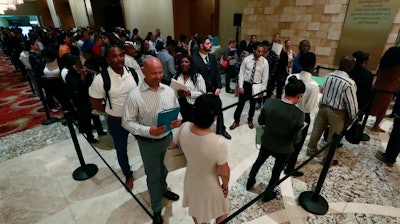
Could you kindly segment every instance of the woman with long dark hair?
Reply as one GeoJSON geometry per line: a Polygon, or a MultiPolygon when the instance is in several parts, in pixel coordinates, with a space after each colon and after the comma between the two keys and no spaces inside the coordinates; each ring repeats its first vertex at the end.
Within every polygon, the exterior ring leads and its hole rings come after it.
{"type": "Polygon", "coordinates": [[[190,56],[186,55],[181,58],[180,68],[177,74],[174,78],[176,81],[186,86],[187,90],[181,89],[177,91],[178,99],[181,109],[181,114],[183,118],[182,122],[187,121],[192,121],[192,111],[193,105],[197,97],[205,93],[206,93],[206,89],[205,82],[201,74],[195,72],[194,66],[192,66],[193,62],[190,56]]]}

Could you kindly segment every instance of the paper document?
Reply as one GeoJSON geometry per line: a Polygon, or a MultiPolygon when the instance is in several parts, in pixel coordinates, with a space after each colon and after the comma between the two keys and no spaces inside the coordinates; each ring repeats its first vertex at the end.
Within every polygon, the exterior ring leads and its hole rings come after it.
{"type": "Polygon", "coordinates": [[[177,80],[173,79],[171,79],[171,88],[175,90],[176,91],[180,90],[189,91],[189,88],[183,84],[178,82],[177,80]]]}
{"type": "Polygon", "coordinates": [[[160,126],[166,125],[166,128],[164,132],[171,130],[171,129],[170,125],[172,121],[176,120],[180,111],[180,107],[175,107],[177,108],[173,108],[166,110],[162,111],[158,113],[157,122],[157,127],[161,127],[160,126]]]}
{"type": "Polygon", "coordinates": [[[273,51],[278,55],[280,55],[282,50],[283,46],[282,44],[274,43],[273,43],[272,47],[272,51],[273,51]]]}
{"type": "MultiPolygon", "coordinates": [[[[262,90],[262,83],[255,83],[253,84],[252,85],[252,95],[254,95],[260,93],[262,90]]],[[[253,98],[258,98],[258,95],[257,95],[253,98]]]]}

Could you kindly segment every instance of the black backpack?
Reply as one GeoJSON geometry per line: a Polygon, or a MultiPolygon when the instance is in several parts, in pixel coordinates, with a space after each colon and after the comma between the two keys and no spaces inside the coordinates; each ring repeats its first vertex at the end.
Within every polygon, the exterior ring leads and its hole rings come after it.
{"type": "MultiPolygon", "coordinates": [[[[109,91],[111,87],[111,82],[109,74],[107,68],[103,68],[105,69],[102,69],[101,73],[100,73],[103,79],[103,85],[106,95],[106,100],[105,98],[106,103],[108,99],[110,109],[112,109],[111,103],[109,95],[109,91]]],[[[137,85],[139,84],[139,80],[138,75],[134,69],[130,67],[125,66],[127,69],[132,75],[137,85]]]]}

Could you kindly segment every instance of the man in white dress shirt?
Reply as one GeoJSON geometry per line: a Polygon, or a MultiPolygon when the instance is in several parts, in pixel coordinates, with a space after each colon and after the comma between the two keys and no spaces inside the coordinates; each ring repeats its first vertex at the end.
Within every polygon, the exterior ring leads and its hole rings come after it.
{"type": "MultiPolygon", "coordinates": [[[[285,171],[286,174],[291,173],[292,176],[302,176],[304,173],[297,171],[293,172],[299,154],[303,146],[305,139],[307,135],[310,124],[310,113],[317,107],[318,103],[319,87],[318,83],[311,78],[312,74],[311,74],[316,64],[316,57],[314,53],[310,52],[306,52],[301,55],[299,59],[300,64],[303,69],[300,73],[288,76],[287,80],[292,76],[295,76],[299,79],[304,82],[306,88],[305,92],[300,100],[296,105],[299,109],[303,111],[305,115],[305,121],[306,123],[301,132],[302,135],[300,140],[294,144],[294,151],[289,158],[285,171]]],[[[286,84],[289,82],[286,80],[286,84]]]]}
{"type": "MultiPolygon", "coordinates": [[[[253,52],[254,54],[248,56],[244,58],[240,68],[238,85],[239,87],[239,102],[234,114],[234,123],[230,126],[230,130],[236,129],[239,125],[241,114],[243,110],[246,100],[250,99],[250,104],[248,116],[248,125],[250,129],[254,128],[253,117],[255,112],[256,100],[252,97],[253,93],[253,87],[261,84],[261,88],[255,90],[254,94],[259,92],[265,90],[268,81],[269,71],[269,65],[267,60],[263,56],[264,48],[261,42],[256,42],[253,52]]],[[[262,98],[264,94],[259,94],[258,98],[262,98]]]]}

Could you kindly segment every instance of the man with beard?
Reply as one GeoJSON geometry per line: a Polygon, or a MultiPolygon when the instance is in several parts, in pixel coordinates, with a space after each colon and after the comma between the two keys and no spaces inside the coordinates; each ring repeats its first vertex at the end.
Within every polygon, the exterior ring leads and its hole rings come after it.
{"type": "MultiPolygon", "coordinates": [[[[200,37],[196,40],[199,45],[199,54],[196,54],[193,59],[195,70],[202,75],[205,81],[206,85],[206,89],[207,93],[213,94],[219,96],[222,87],[221,82],[221,78],[219,72],[218,63],[214,55],[210,53],[212,46],[210,39],[207,37],[204,38],[200,37]]],[[[232,139],[228,132],[226,132],[226,128],[224,124],[223,114],[222,113],[218,115],[216,133],[222,135],[228,139],[232,139]]]]}

